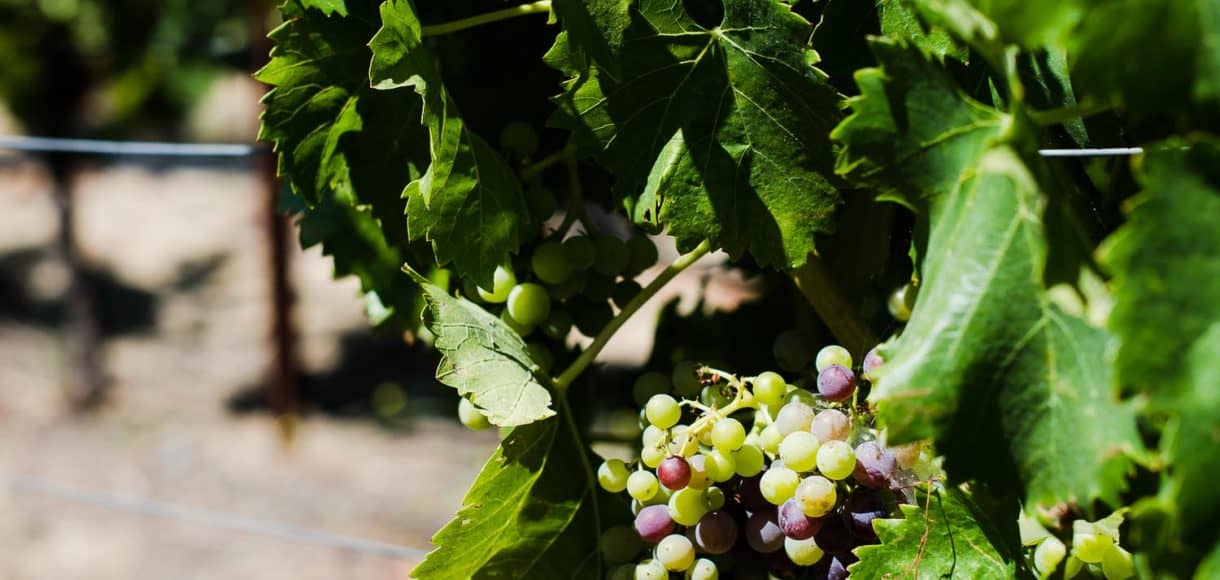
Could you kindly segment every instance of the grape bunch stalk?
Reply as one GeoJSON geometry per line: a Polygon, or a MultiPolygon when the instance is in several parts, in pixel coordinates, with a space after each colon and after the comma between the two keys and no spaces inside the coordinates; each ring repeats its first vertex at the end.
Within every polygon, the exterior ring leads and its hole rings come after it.
{"type": "MultiPolygon", "coordinates": [[[[693,363],[679,363],[670,377],[650,371],[636,381],[633,394],[643,404],[641,449],[635,462],[609,459],[598,467],[598,483],[608,492],[630,494],[635,528],[612,528],[603,535],[602,547],[608,561],[622,563],[610,573],[612,578],[668,578],[670,573],[684,573],[688,579],[709,580],[726,573],[745,578],[754,574],[787,576],[811,566],[815,578],[846,578],[855,546],[878,543],[872,521],[892,515],[898,502],[910,502],[913,483],[935,478],[938,464],[925,444],[888,448],[868,409],[856,406],[858,380],[849,351],[834,344],[817,352],[815,390],[788,383],[782,375],[770,371],[745,377],[693,363]],[[645,546],[651,548],[637,561],[645,546]]],[[[861,374],[867,378],[883,363],[874,348],[865,358],[861,374]]]]}

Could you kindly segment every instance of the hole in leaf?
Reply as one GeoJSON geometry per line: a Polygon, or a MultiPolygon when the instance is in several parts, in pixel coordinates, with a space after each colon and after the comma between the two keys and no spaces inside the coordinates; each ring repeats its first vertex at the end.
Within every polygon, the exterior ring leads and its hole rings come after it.
{"type": "Polygon", "coordinates": [[[684,8],[689,17],[701,26],[709,30],[721,26],[724,16],[724,7],[721,0],[683,0],[684,8]]]}

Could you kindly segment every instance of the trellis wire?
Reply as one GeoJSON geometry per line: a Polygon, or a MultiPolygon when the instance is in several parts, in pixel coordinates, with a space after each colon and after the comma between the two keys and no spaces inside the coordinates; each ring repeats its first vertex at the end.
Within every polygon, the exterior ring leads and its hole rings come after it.
{"type": "Polygon", "coordinates": [[[395,559],[418,561],[426,555],[426,550],[411,548],[268,520],[250,517],[145,498],[107,493],[65,486],[37,478],[0,473],[0,486],[19,492],[50,497],[103,508],[142,515],[166,518],[196,525],[250,533],[292,541],[317,545],[358,553],[395,559]]]}

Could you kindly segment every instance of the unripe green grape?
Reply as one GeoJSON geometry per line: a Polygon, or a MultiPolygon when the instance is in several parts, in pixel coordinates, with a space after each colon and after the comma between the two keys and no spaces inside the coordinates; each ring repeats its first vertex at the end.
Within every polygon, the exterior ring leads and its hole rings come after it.
{"type": "Polygon", "coordinates": [[[784,543],[785,552],[791,561],[799,566],[812,566],[822,559],[824,552],[816,543],[813,537],[802,540],[797,540],[786,536],[784,543]]]}
{"type": "Polygon", "coordinates": [[[753,477],[762,471],[765,463],[765,457],[762,450],[758,447],[747,443],[737,450],[732,455],[736,468],[736,474],[745,477],[753,477]]]}
{"type": "Polygon", "coordinates": [[[705,491],[705,501],[710,511],[715,511],[720,509],[724,506],[726,499],[725,492],[717,486],[710,486],[705,491]]]}
{"type": "Polygon", "coordinates": [[[620,309],[624,309],[630,301],[636,297],[642,290],[641,286],[633,280],[625,280],[616,284],[613,289],[611,297],[614,304],[620,309]]]}
{"type": "Polygon", "coordinates": [[[832,480],[843,480],[852,474],[856,465],[856,459],[854,450],[848,443],[838,440],[832,440],[824,443],[817,451],[816,461],[819,472],[826,477],[832,480]]]}
{"type": "Polygon", "coordinates": [[[658,259],[658,252],[656,246],[648,236],[640,234],[629,238],[626,243],[629,255],[629,259],[627,273],[633,276],[642,272],[655,264],[658,259]]]}
{"type": "Polygon", "coordinates": [[[669,513],[672,520],[680,525],[687,526],[694,526],[703,515],[709,511],[703,490],[687,487],[672,492],[668,504],[669,513]]]}
{"type": "Polygon", "coordinates": [[[799,475],[794,471],[785,467],[773,467],[764,472],[759,482],[759,489],[765,500],[772,504],[777,506],[792,498],[801,481],[799,475]]]}
{"type": "Polygon", "coordinates": [[[706,489],[711,485],[712,481],[708,473],[706,456],[702,454],[696,454],[688,459],[688,463],[691,469],[691,475],[687,487],[693,489],[701,490],[706,489]]]}
{"type": "Polygon", "coordinates": [[[618,565],[608,572],[606,579],[609,580],[634,580],[635,576],[635,566],[632,562],[626,564],[618,565]]]}
{"type": "Polygon", "coordinates": [[[681,409],[676,400],[668,395],[662,394],[652,396],[648,401],[645,408],[648,420],[652,424],[660,428],[665,429],[669,428],[677,424],[681,417],[681,409]]]}
{"type": "Polygon", "coordinates": [[[849,369],[852,368],[852,356],[844,347],[837,345],[831,345],[823,348],[817,353],[816,357],[815,368],[819,372],[833,364],[837,364],[849,369]]]}
{"type": "Polygon", "coordinates": [[[822,517],[831,512],[835,506],[837,495],[834,483],[822,476],[815,475],[806,478],[799,483],[792,497],[796,499],[798,505],[807,517],[822,517]]]}
{"type": "Polygon", "coordinates": [[[1034,552],[1033,559],[1035,568],[1038,573],[1040,578],[1046,578],[1052,575],[1064,558],[1067,552],[1066,547],[1062,541],[1053,536],[1048,536],[1040,542],[1034,552]]]}
{"type": "Polygon", "coordinates": [[[599,235],[594,240],[597,252],[597,258],[593,266],[594,271],[604,275],[613,277],[622,273],[627,268],[629,257],[628,250],[623,240],[611,235],[599,235]]]}
{"type": "Polygon", "coordinates": [[[1105,534],[1097,533],[1090,527],[1087,531],[1077,530],[1073,536],[1073,555],[1085,563],[1098,564],[1102,562],[1105,554],[1114,544],[1113,538],[1105,534]]]}
{"type": "Polygon", "coordinates": [[[701,365],[693,361],[683,361],[676,364],[672,372],[672,383],[675,391],[679,396],[689,398],[696,396],[702,388],[702,384],[699,379],[697,372],[701,365]]]}
{"type": "Polygon", "coordinates": [[[527,336],[533,332],[535,328],[533,325],[526,325],[519,322],[511,316],[507,309],[505,309],[500,313],[500,318],[506,325],[520,336],[524,337],[527,336]]]}
{"type": "Polygon", "coordinates": [[[522,157],[530,157],[537,151],[539,143],[539,135],[532,125],[523,121],[511,121],[504,126],[499,136],[499,142],[501,147],[522,157]]]}
{"type": "Polygon", "coordinates": [[[515,286],[510,292],[507,302],[506,309],[511,317],[521,324],[528,326],[535,326],[546,320],[550,313],[551,307],[551,299],[545,288],[535,283],[523,283],[515,286]]]}
{"type": "Polygon", "coordinates": [[[764,451],[773,455],[778,454],[780,446],[784,438],[783,434],[779,430],[773,423],[764,428],[760,435],[760,442],[764,451]]]}
{"type": "Polygon", "coordinates": [[[810,391],[799,387],[794,387],[785,394],[785,404],[800,403],[810,407],[816,407],[818,403],[816,395],[810,391]]]}
{"type": "Polygon", "coordinates": [[[705,387],[701,391],[699,397],[700,402],[710,407],[719,409],[723,408],[732,403],[735,398],[735,389],[728,385],[722,383],[705,387]]]}
{"type": "Polygon", "coordinates": [[[550,349],[544,344],[537,342],[531,342],[527,344],[527,351],[531,359],[539,368],[543,374],[548,374],[552,369],[554,360],[550,349]]]}
{"type": "Polygon", "coordinates": [[[808,431],[814,416],[814,412],[811,406],[798,402],[792,402],[783,406],[776,415],[774,425],[779,431],[781,435],[786,436],[794,432],[801,431],[808,431]]]}
{"type": "Polygon", "coordinates": [[[718,450],[726,452],[731,452],[737,450],[743,445],[746,435],[745,430],[741,423],[735,419],[729,417],[718,420],[713,426],[711,433],[711,441],[714,447],[718,450]]]}
{"type": "Polygon", "coordinates": [[[626,526],[613,526],[603,532],[599,540],[599,548],[603,556],[608,563],[615,564],[630,562],[640,551],[644,546],[642,540],[632,527],[626,526]]]}
{"type": "Polygon", "coordinates": [[[719,572],[715,564],[712,560],[705,558],[699,558],[694,564],[686,573],[686,580],[719,580],[719,572]]]}
{"type": "Polygon", "coordinates": [[[667,454],[665,450],[658,448],[649,448],[647,447],[641,450],[641,462],[647,467],[656,469],[655,468],[666,458],[667,454]]]}
{"type": "Polygon", "coordinates": [[[662,563],[667,570],[675,572],[685,571],[693,565],[695,558],[695,552],[693,544],[685,535],[673,534],[661,540],[657,545],[654,552],[656,559],[662,563]]]}
{"type": "Polygon", "coordinates": [[[602,488],[611,493],[618,493],[626,489],[627,483],[630,473],[622,460],[616,459],[608,459],[599,466],[597,475],[598,481],[602,488]]]}
{"type": "Polygon", "coordinates": [[[486,416],[468,399],[463,398],[459,400],[458,413],[459,420],[463,425],[472,430],[477,431],[488,429],[491,425],[486,416]]]}
{"type": "Polygon", "coordinates": [[[479,287],[477,290],[478,294],[484,301],[497,304],[505,302],[508,298],[511,291],[517,284],[517,279],[512,270],[505,266],[498,266],[493,274],[493,287],[490,291],[479,287]]]}
{"type": "Polygon", "coordinates": [[[570,331],[572,326],[572,318],[566,311],[559,309],[552,309],[550,316],[544,321],[540,327],[543,333],[547,338],[558,341],[566,338],[570,331]]]}
{"type": "Polygon", "coordinates": [[[655,395],[668,393],[670,389],[670,385],[669,378],[664,374],[653,371],[649,371],[639,376],[633,384],[632,393],[633,399],[637,405],[645,405],[650,398],[655,395]]]}
{"type": "Polygon", "coordinates": [[[554,300],[561,301],[565,301],[581,293],[584,289],[588,277],[586,273],[580,272],[571,274],[565,281],[559,284],[547,284],[548,291],[554,300]]]}
{"type": "Polygon", "coordinates": [[[706,461],[705,469],[710,480],[717,483],[728,481],[735,474],[736,466],[732,456],[717,449],[704,454],[706,461]]]}
{"type": "Polygon", "coordinates": [[[591,301],[600,303],[609,300],[613,293],[614,287],[614,280],[610,277],[599,274],[594,271],[586,275],[584,286],[580,294],[591,301]]]}
{"type": "Polygon", "coordinates": [[[668,580],[669,573],[665,566],[656,560],[652,559],[648,559],[636,565],[634,575],[634,580],[668,580]]]}
{"type": "Polygon", "coordinates": [[[910,284],[905,284],[894,291],[889,297],[887,301],[887,307],[891,315],[897,320],[901,322],[907,322],[911,315],[911,309],[907,294],[911,292],[910,284]]]}
{"type": "Polygon", "coordinates": [[[779,455],[785,466],[797,472],[805,472],[812,471],[817,462],[821,443],[816,436],[807,431],[795,431],[785,437],[779,447],[779,455]]]}
{"type": "Polygon", "coordinates": [[[753,393],[756,399],[761,403],[770,406],[778,406],[782,401],[787,389],[787,385],[783,377],[776,373],[768,371],[760,374],[753,380],[753,393]]]}
{"type": "Polygon", "coordinates": [[[576,297],[568,302],[569,310],[574,314],[574,324],[581,334],[591,337],[596,336],[609,322],[614,317],[611,307],[605,302],[593,302],[580,297],[576,297]]]}
{"type": "Polygon", "coordinates": [[[596,246],[592,239],[582,235],[569,238],[563,242],[564,247],[567,251],[570,264],[574,271],[581,271],[586,270],[592,266],[597,259],[596,250],[596,246]]]}
{"type": "Polygon", "coordinates": [[[644,448],[653,447],[658,447],[663,443],[667,433],[665,430],[650,424],[643,429],[641,440],[644,448]]]}
{"type": "Polygon", "coordinates": [[[1132,555],[1118,545],[1113,545],[1110,549],[1104,552],[1102,562],[1102,569],[1107,580],[1126,580],[1134,575],[1134,567],[1132,555]]]}
{"type": "Polygon", "coordinates": [[[531,257],[531,268],[540,280],[549,284],[561,284],[571,276],[572,270],[568,253],[560,241],[554,240],[549,240],[539,245],[534,251],[531,257]]]}
{"type": "Polygon", "coordinates": [[[657,493],[659,489],[659,484],[655,475],[647,471],[635,471],[629,476],[626,489],[631,497],[639,501],[644,502],[653,498],[657,493]]]}

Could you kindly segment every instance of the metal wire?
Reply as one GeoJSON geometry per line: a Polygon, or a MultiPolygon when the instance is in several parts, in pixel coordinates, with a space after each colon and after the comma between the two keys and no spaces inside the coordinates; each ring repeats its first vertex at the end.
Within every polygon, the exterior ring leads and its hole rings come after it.
{"type": "Polygon", "coordinates": [[[0,149],[34,152],[49,152],[117,156],[199,157],[249,157],[266,150],[265,146],[253,144],[168,143],[164,142],[90,140],[18,136],[0,136],[0,149]]]}
{"type": "Polygon", "coordinates": [[[297,542],[312,544],[374,556],[415,561],[422,559],[427,551],[297,526],[280,522],[255,518],[139,497],[118,495],[64,486],[36,478],[0,473],[0,486],[19,492],[45,496],[125,512],[171,519],[191,524],[245,532],[297,542]]]}
{"type": "Polygon", "coordinates": [[[1044,157],[1095,157],[1118,156],[1130,156],[1142,154],[1144,151],[1142,147],[1121,147],[1119,148],[1066,149],[1040,149],[1039,154],[1044,157]]]}

